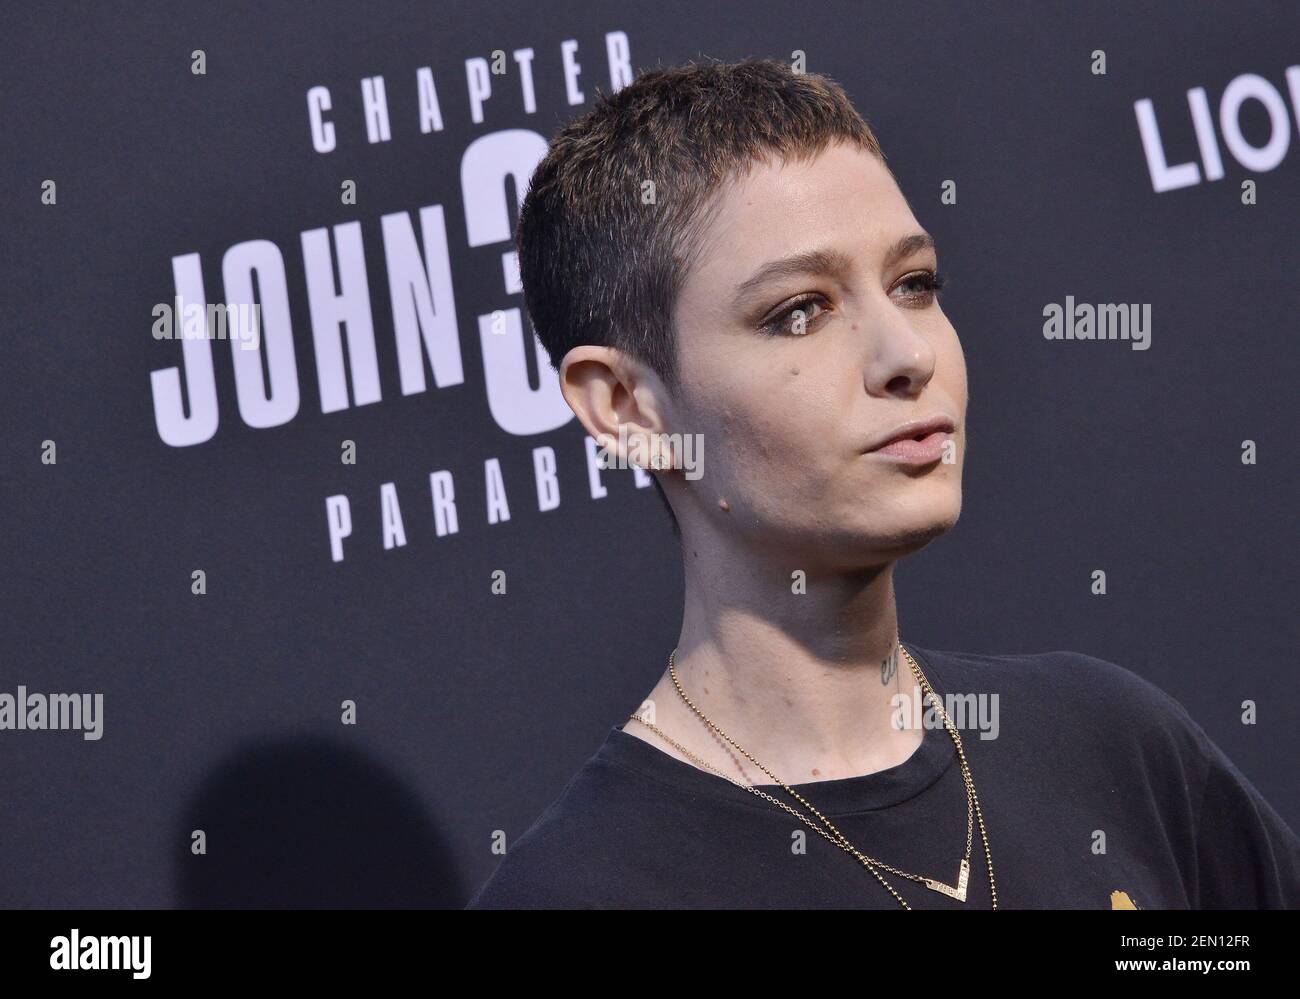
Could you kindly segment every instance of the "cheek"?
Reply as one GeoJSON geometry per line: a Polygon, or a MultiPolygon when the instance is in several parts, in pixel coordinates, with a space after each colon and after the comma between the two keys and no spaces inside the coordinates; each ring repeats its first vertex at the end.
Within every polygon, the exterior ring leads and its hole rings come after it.
{"type": "Polygon", "coordinates": [[[796,362],[784,362],[761,378],[752,379],[738,391],[733,385],[725,394],[716,396],[715,422],[723,475],[729,486],[740,491],[772,494],[776,485],[781,496],[821,488],[819,449],[830,440],[835,421],[833,394],[816,390],[815,379],[796,362]]]}
{"type": "Polygon", "coordinates": [[[945,331],[936,344],[937,360],[936,379],[940,385],[964,411],[967,399],[967,373],[964,352],[959,338],[950,324],[945,324],[945,331]]]}

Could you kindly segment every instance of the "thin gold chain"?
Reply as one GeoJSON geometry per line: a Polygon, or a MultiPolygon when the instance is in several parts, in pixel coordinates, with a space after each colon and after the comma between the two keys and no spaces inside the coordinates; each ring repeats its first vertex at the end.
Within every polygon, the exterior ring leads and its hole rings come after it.
{"type": "MultiPolygon", "coordinates": [[[[819,811],[804,798],[778,778],[714,724],[687,696],[675,671],[675,648],[669,658],[669,668],[674,684],[682,698],[703,721],[776,783],[811,810],[834,833],[834,838],[796,809],[749,784],[737,780],[711,766],[670,737],[655,725],[635,714],[628,716],[653,731],[699,766],[771,802],[802,821],[832,843],[844,849],[861,862],[905,909],[912,908],[875,868],[880,867],[902,877],[930,885],[936,880],[903,871],[863,854],[819,811]]],[[[925,696],[930,697],[957,749],[968,805],[966,849],[963,865],[969,865],[972,845],[973,815],[978,819],[988,870],[993,909],[997,909],[997,895],[987,835],[974,784],[959,735],[940,699],[933,690],[919,665],[900,642],[899,649],[906,658],[925,696]]]]}

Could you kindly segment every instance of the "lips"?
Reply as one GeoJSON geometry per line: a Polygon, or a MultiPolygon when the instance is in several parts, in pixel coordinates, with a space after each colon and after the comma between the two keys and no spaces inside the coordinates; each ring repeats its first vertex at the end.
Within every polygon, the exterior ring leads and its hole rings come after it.
{"type": "Polygon", "coordinates": [[[911,421],[893,429],[867,448],[868,453],[874,454],[894,447],[912,444],[932,444],[932,438],[943,437],[945,441],[956,427],[952,420],[943,416],[931,416],[931,419],[911,421]]]}

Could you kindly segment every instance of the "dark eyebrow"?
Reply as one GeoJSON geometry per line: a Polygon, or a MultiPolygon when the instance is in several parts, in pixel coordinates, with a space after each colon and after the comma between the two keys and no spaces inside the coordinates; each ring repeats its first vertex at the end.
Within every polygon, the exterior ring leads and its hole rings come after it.
{"type": "Polygon", "coordinates": [[[935,249],[935,243],[933,237],[927,232],[921,232],[902,237],[896,241],[886,254],[884,260],[884,269],[888,270],[907,258],[922,251],[935,249]]]}
{"type": "MultiPolygon", "coordinates": [[[[774,279],[806,274],[824,274],[834,276],[847,272],[852,266],[851,256],[835,250],[811,250],[767,263],[737,287],[734,299],[737,308],[756,289],[774,279]]],[[[883,267],[888,270],[904,259],[925,249],[933,249],[935,244],[931,235],[924,231],[899,238],[887,251],[884,258],[883,267]]]]}

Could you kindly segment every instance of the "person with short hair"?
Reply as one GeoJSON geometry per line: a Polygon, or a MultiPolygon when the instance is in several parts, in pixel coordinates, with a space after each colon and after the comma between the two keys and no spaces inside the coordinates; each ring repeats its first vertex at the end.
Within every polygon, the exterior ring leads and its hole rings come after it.
{"type": "Polygon", "coordinates": [[[900,640],[893,569],[957,524],[968,437],[966,368],[960,340],[941,306],[937,248],[901,192],[874,134],[836,82],[765,59],[651,70],[560,130],[531,179],[515,234],[526,308],[574,414],[609,454],[645,467],[670,510],[681,547],[685,595],[680,636],[662,677],[505,856],[469,908],[1275,908],[1300,904],[1300,840],[1177,701],[1126,668],[1077,652],[995,655],[941,651],[900,640]]]}

